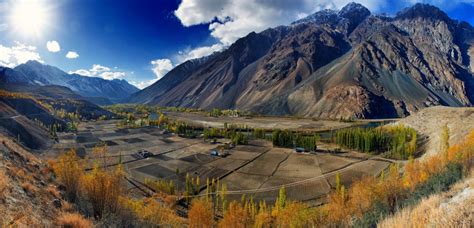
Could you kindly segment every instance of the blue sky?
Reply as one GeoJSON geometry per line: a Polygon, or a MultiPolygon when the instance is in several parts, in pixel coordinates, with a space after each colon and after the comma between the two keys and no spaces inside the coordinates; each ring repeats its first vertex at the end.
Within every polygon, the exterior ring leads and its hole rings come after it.
{"type": "MultiPolygon", "coordinates": [[[[108,0],[0,0],[0,64],[12,67],[29,59],[35,59],[60,68],[68,72],[76,72],[88,76],[95,76],[110,79],[124,79],[140,87],[153,83],[173,67],[187,59],[203,56],[226,47],[240,37],[252,31],[260,31],[266,28],[288,23],[316,11],[327,8],[339,9],[350,1],[343,0],[183,0],[108,0]]],[[[440,0],[428,1],[406,0],[397,1],[391,0],[359,0],[374,13],[384,13],[393,14],[399,10],[416,2],[423,2],[436,5],[444,10],[453,18],[467,21],[474,25],[474,0],[440,0]]]]}

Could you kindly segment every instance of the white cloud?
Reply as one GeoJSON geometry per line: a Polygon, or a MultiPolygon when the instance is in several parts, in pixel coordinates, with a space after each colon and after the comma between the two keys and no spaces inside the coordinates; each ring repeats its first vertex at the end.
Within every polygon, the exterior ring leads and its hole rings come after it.
{"type": "MultiPolygon", "coordinates": [[[[186,53],[180,53],[178,60],[183,61],[208,55],[215,51],[230,45],[238,39],[252,32],[260,32],[268,28],[285,25],[318,11],[325,9],[340,9],[354,0],[260,0],[183,0],[180,4],[178,8],[174,13],[184,26],[190,26],[202,24],[209,24],[209,30],[212,36],[218,40],[217,44],[210,46],[197,48],[186,53]]],[[[399,1],[391,0],[361,0],[356,1],[375,13],[395,7],[401,8],[412,5],[418,2],[424,2],[435,5],[442,8],[448,8],[448,5],[454,5],[465,2],[473,4],[473,0],[435,0],[431,1],[419,0],[403,0],[399,1]]]]}
{"type": "MultiPolygon", "coordinates": [[[[212,36],[216,38],[224,45],[229,45],[239,38],[244,36],[253,31],[260,32],[270,27],[289,24],[304,15],[310,14],[319,10],[328,8],[339,9],[353,0],[322,0],[318,1],[312,0],[295,0],[291,1],[285,0],[276,0],[272,1],[264,0],[183,0],[175,12],[175,14],[184,26],[189,26],[201,24],[209,24],[209,28],[212,36]]],[[[386,3],[385,1],[375,0],[361,0],[360,3],[372,10],[377,10],[386,3]]]]}
{"type": "Polygon", "coordinates": [[[37,48],[34,46],[24,44],[16,41],[14,46],[10,47],[0,45],[0,65],[12,68],[20,64],[25,63],[30,60],[34,60],[39,62],[43,62],[40,55],[37,51],[37,48]]]}
{"type": "Polygon", "coordinates": [[[4,31],[8,29],[8,24],[4,23],[3,23],[1,24],[0,25],[0,32],[4,31]]]}
{"type": "Polygon", "coordinates": [[[157,60],[153,60],[150,62],[152,66],[151,70],[153,71],[156,77],[150,80],[136,81],[130,81],[130,83],[140,89],[143,89],[151,85],[162,78],[167,73],[174,68],[172,61],[169,59],[155,59],[157,60]]]}
{"type": "Polygon", "coordinates": [[[67,72],[70,74],[78,74],[84,76],[93,76],[89,70],[81,69],[73,71],[71,71],[67,72]]]}
{"type": "Polygon", "coordinates": [[[151,61],[152,66],[152,70],[156,76],[158,81],[160,79],[166,74],[166,73],[173,69],[173,65],[170,59],[158,59],[151,61]]]}
{"type": "Polygon", "coordinates": [[[99,76],[105,79],[110,80],[115,79],[119,79],[123,78],[126,74],[125,72],[104,72],[100,74],[99,75],[99,76]]]}
{"type": "Polygon", "coordinates": [[[53,40],[51,41],[47,41],[47,44],[46,45],[49,52],[51,52],[55,53],[60,51],[60,45],[57,41],[53,40]]]}
{"type": "Polygon", "coordinates": [[[215,44],[211,46],[205,46],[196,48],[189,51],[180,52],[177,58],[180,62],[183,62],[192,59],[200,58],[206,56],[213,54],[215,52],[221,51],[225,46],[222,44],[215,44]]]}
{"type": "Polygon", "coordinates": [[[140,89],[143,89],[151,85],[157,81],[158,81],[158,78],[154,78],[156,79],[142,81],[138,82],[134,81],[130,81],[130,83],[140,89]]]}
{"type": "Polygon", "coordinates": [[[93,65],[90,71],[94,74],[95,74],[99,73],[108,71],[112,70],[108,67],[97,64],[93,64],[93,65]]]}
{"type": "Polygon", "coordinates": [[[79,54],[76,52],[72,51],[68,51],[66,55],[66,58],[71,59],[75,59],[79,57],[79,54]]]}
{"type": "MultiPolygon", "coordinates": [[[[253,31],[260,32],[268,28],[282,25],[286,25],[305,16],[323,9],[340,9],[354,0],[182,0],[178,8],[174,13],[185,27],[202,24],[209,24],[209,28],[211,35],[219,40],[219,42],[225,45],[229,45],[239,38],[244,36],[253,31]]],[[[363,5],[373,12],[378,13],[384,11],[399,10],[404,7],[410,6],[419,2],[428,3],[439,7],[443,9],[448,9],[463,3],[474,4],[474,0],[358,0],[357,2],[363,5]]]]}
{"type": "MultiPolygon", "coordinates": [[[[82,69],[81,69],[73,71],[69,71],[70,74],[78,74],[84,76],[95,77],[99,77],[107,80],[120,79],[124,78],[126,75],[126,73],[122,71],[112,71],[110,67],[103,66],[98,64],[93,64],[93,65],[90,70],[82,69]]],[[[116,67],[113,69],[117,69],[116,67]]]]}
{"type": "MultiPolygon", "coordinates": [[[[218,39],[218,43],[211,46],[200,47],[189,51],[188,53],[180,53],[177,58],[180,62],[209,55],[216,51],[219,51],[230,45],[238,39],[252,32],[260,32],[268,28],[288,24],[307,15],[323,9],[339,9],[354,0],[295,0],[291,1],[285,0],[275,0],[271,1],[267,0],[183,0],[176,11],[174,13],[184,26],[190,26],[202,24],[209,24],[209,29],[212,36],[218,39]]],[[[377,10],[386,4],[385,1],[375,0],[361,0],[360,3],[372,10],[377,10]]]]}

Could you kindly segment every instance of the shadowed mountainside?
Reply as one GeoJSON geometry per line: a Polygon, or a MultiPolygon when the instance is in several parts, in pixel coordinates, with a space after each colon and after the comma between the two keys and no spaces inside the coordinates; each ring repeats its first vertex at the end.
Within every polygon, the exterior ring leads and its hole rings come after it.
{"type": "Polygon", "coordinates": [[[474,78],[472,72],[474,68],[474,28],[466,23],[453,20],[436,7],[424,4],[417,4],[400,12],[394,17],[371,15],[369,10],[359,4],[350,3],[339,11],[327,10],[315,13],[288,26],[282,26],[266,30],[260,33],[252,33],[238,40],[227,49],[204,59],[189,61],[178,66],[153,85],[132,95],[130,102],[183,107],[237,109],[272,115],[294,115],[324,118],[376,118],[405,116],[423,108],[437,105],[458,106],[471,106],[474,101],[474,78]]]}

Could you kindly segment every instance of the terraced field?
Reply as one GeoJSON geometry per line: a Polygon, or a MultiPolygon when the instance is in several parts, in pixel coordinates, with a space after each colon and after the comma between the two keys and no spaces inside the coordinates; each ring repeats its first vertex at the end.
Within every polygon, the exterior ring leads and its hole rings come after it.
{"type": "MultiPolygon", "coordinates": [[[[281,186],[286,186],[289,199],[306,201],[316,204],[324,202],[325,196],[335,185],[335,173],[340,173],[344,184],[349,185],[353,179],[366,175],[377,175],[391,163],[371,157],[364,154],[347,151],[336,155],[323,150],[309,154],[296,153],[291,149],[273,147],[270,142],[259,140],[252,140],[249,145],[240,145],[230,150],[230,154],[225,157],[210,156],[210,151],[226,140],[221,140],[216,144],[212,144],[201,139],[193,139],[183,138],[173,134],[167,134],[157,128],[118,129],[115,121],[100,121],[80,124],[77,134],[61,134],[59,142],[44,156],[54,156],[71,148],[76,148],[80,156],[87,157],[93,156],[92,152],[95,145],[108,144],[107,163],[113,166],[122,161],[130,179],[142,184],[147,179],[173,179],[179,188],[183,190],[186,174],[201,178],[202,195],[205,191],[205,180],[215,178],[226,184],[228,188],[228,197],[232,199],[238,199],[244,194],[248,196],[253,195],[256,200],[265,200],[273,203],[281,186]],[[143,149],[153,152],[154,156],[144,159],[136,155],[137,151],[143,149]]],[[[130,190],[136,187],[131,185],[130,190]]]]}

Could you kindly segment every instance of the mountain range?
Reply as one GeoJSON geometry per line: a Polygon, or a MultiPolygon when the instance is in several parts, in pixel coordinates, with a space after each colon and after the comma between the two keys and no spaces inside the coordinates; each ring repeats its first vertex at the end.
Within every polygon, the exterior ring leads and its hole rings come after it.
{"type": "Polygon", "coordinates": [[[350,3],[340,10],[323,10],[296,21],[287,26],[280,26],[257,33],[253,32],[241,38],[224,50],[205,57],[186,61],[176,67],[155,83],[141,91],[124,80],[110,80],[67,73],[57,68],[34,61],[29,61],[14,68],[0,67],[0,89],[18,92],[24,91],[41,96],[83,100],[100,105],[116,103],[132,103],[208,109],[236,109],[269,115],[291,115],[321,118],[385,118],[406,116],[426,107],[441,105],[448,106],[472,106],[474,102],[474,29],[469,23],[453,20],[438,8],[425,4],[417,4],[401,11],[394,16],[374,15],[362,4],[350,3]]]}
{"type": "Polygon", "coordinates": [[[116,79],[112,80],[107,80],[96,77],[88,77],[75,74],[69,74],[55,67],[43,64],[36,61],[29,61],[12,68],[0,67],[0,80],[3,84],[16,85],[28,85],[33,87],[53,85],[64,86],[86,99],[99,104],[110,104],[122,101],[127,98],[133,93],[139,91],[136,87],[130,84],[125,80],[120,80],[116,79]]]}
{"type": "Polygon", "coordinates": [[[249,110],[257,113],[273,115],[293,115],[323,118],[380,118],[405,116],[423,108],[436,105],[457,106],[472,106],[474,102],[474,29],[470,24],[453,20],[438,8],[425,4],[417,4],[401,11],[393,17],[374,15],[365,7],[356,3],[350,3],[338,11],[328,10],[317,12],[290,25],[271,28],[259,33],[253,32],[235,42],[226,50],[201,59],[187,61],[179,65],[154,84],[132,95],[127,102],[208,109],[215,108],[249,110]]]}

